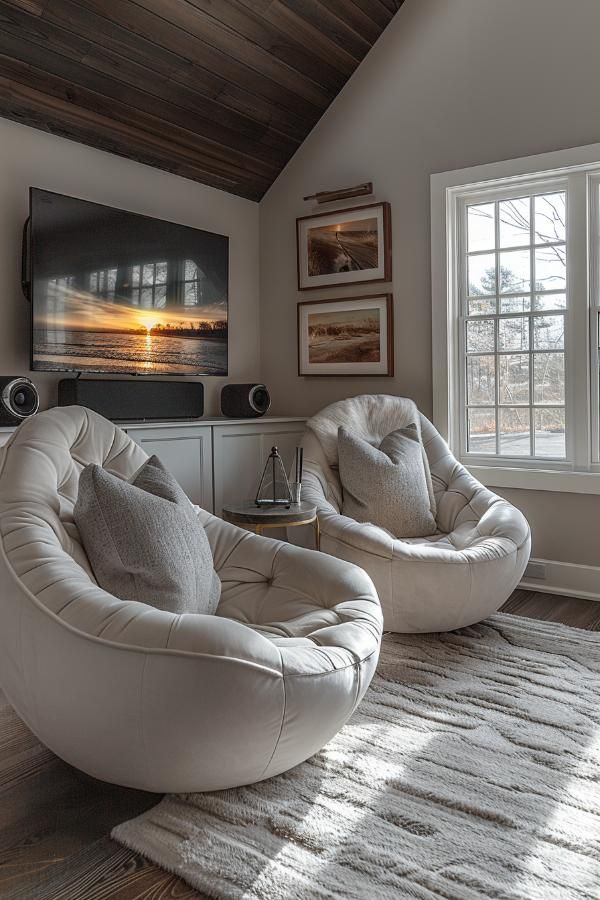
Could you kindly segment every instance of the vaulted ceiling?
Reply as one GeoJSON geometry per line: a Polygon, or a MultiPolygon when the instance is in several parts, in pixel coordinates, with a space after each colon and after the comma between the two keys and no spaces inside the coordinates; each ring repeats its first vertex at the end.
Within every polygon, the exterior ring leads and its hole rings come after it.
{"type": "Polygon", "coordinates": [[[254,200],[261,198],[390,21],[403,0],[0,0],[0,115],[205,183],[254,200]]]}

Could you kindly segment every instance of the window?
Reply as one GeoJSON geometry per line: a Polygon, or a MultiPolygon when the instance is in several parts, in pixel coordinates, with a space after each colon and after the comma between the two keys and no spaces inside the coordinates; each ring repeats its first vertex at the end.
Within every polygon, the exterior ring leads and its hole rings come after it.
{"type": "Polygon", "coordinates": [[[124,298],[134,306],[144,309],[162,309],[167,307],[167,293],[172,304],[193,307],[203,306],[214,299],[216,289],[195,262],[189,259],[168,261],[163,260],[141,263],[128,267],[114,267],[91,272],[84,279],[88,292],[111,302],[124,298]]]}
{"type": "Polygon", "coordinates": [[[117,276],[117,269],[114,268],[98,270],[90,273],[88,279],[88,292],[94,295],[105,299],[114,300],[115,296],[117,276]]]}
{"type": "Polygon", "coordinates": [[[65,275],[47,279],[47,299],[46,297],[48,319],[55,322],[63,317],[68,296],[75,289],[76,283],[75,275],[65,275]]]}
{"type": "Polygon", "coordinates": [[[564,460],[566,456],[565,429],[565,314],[567,306],[566,211],[566,189],[550,190],[513,196],[501,191],[497,200],[488,198],[483,203],[465,198],[462,204],[460,244],[461,294],[463,344],[461,371],[464,428],[462,455],[564,460]]]}
{"type": "Polygon", "coordinates": [[[600,493],[600,360],[600,144],[595,146],[432,176],[432,264],[434,380],[434,419],[457,457],[487,484],[600,493]]]}
{"type": "Polygon", "coordinates": [[[204,275],[195,262],[189,259],[184,261],[183,267],[184,281],[183,279],[184,306],[194,306],[201,305],[203,301],[203,287],[204,275]]]}
{"type": "Polygon", "coordinates": [[[144,308],[164,308],[166,304],[168,266],[166,261],[159,261],[133,266],[131,270],[131,290],[132,304],[144,308]]]}

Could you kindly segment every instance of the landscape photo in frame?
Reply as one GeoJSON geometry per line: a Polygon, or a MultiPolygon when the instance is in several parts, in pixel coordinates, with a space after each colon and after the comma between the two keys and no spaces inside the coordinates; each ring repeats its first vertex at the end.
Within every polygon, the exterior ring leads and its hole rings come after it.
{"type": "Polygon", "coordinates": [[[393,375],[393,305],[391,293],[371,296],[318,301],[305,301],[298,304],[298,375],[393,375]]]}
{"type": "Polygon", "coordinates": [[[298,290],[307,290],[331,286],[391,280],[391,211],[389,203],[378,203],[308,216],[297,219],[297,238],[298,290]]]}

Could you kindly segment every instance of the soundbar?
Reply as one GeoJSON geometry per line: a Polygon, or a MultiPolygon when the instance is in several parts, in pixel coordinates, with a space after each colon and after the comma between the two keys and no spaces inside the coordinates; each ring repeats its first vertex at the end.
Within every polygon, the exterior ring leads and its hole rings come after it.
{"type": "Polygon", "coordinates": [[[204,412],[204,389],[202,383],[190,381],[159,381],[108,379],[85,379],[74,378],[60,380],[58,387],[58,406],[78,405],[86,407],[113,421],[192,419],[201,417],[204,412]]]}

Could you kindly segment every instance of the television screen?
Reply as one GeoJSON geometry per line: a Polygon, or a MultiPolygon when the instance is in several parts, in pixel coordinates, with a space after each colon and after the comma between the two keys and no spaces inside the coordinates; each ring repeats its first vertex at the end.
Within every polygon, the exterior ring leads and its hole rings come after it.
{"type": "Polygon", "coordinates": [[[32,370],[159,375],[227,375],[228,363],[228,237],[33,188],[30,192],[30,297],[32,304],[32,370]]]}

